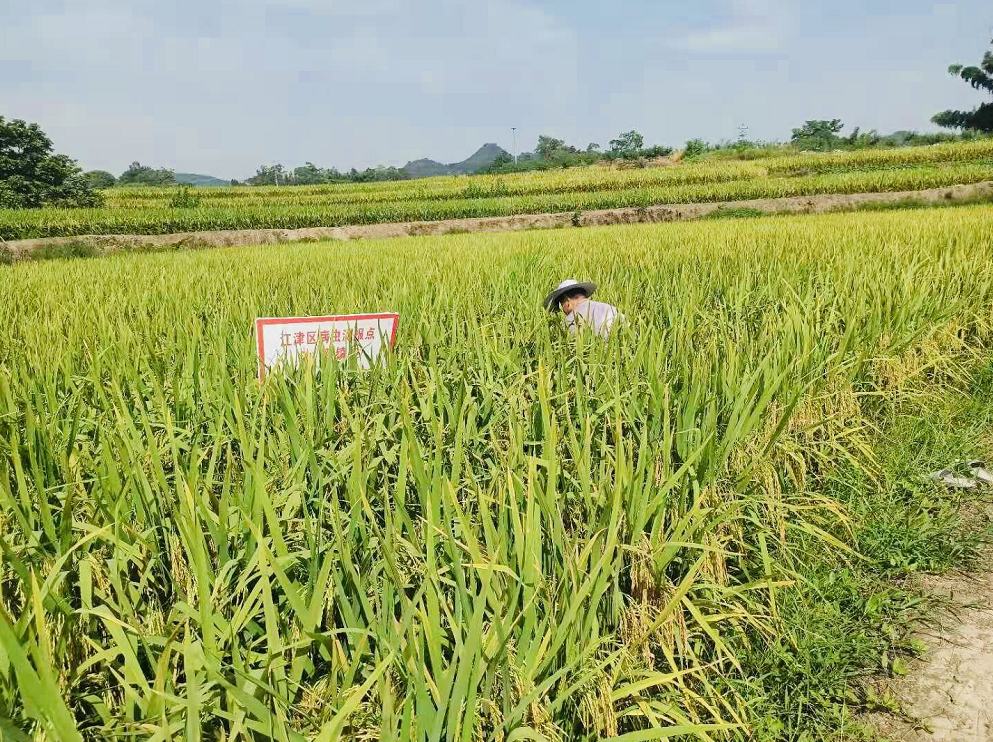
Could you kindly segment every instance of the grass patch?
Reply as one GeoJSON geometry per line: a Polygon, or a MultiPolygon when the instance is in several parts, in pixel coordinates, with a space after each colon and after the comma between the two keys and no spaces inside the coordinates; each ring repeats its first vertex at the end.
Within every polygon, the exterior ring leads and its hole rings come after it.
{"type": "Polygon", "coordinates": [[[777,603],[782,628],[777,641],[744,654],[745,677],[755,678],[740,692],[758,699],[755,740],[875,739],[859,718],[863,711],[898,711],[891,699],[878,698],[866,680],[874,676],[905,674],[905,659],[923,649],[912,637],[913,628],[935,606],[906,579],[918,574],[940,574],[955,568],[970,568],[993,532],[988,519],[975,517],[968,505],[977,498],[936,486],[925,479],[927,474],[955,460],[986,456],[992,450],[989,432],[993,417],[993,361],[986,359],[962,389],[931,388],[900,408],[887,410],[885,423],[875,437],[876,473],[850,463],[841,467],[825,481],[824,493],[845,505],[852,526],[850,541],[861,557],[847,560],[815,538],[805,539],[795,549],[805,564],[796,589],[785,591],[777,603]]]}
{"type": "Polygon", "coordinates": [[[716,220],[723,219],[735,219],[752,218],[769,216],[770,214],[761,210],[750,207],[721,207],[704,217],[704,219],[716,220]]]}
{"type": "Polygon", "coordinates": [[[833,211],[841,212],[854,211],[882,212],[900,210],[920,210],[993,204],[993,196],[979,195],[963,198],[954,199],[947,193],[945,198],[940,200],[931,200],[916,198],[906,198],[895,201],[868,203],[854,207],[843,207],[833,211]]]}
{"type": "Polygon", "coordinates": [[[74,241],[65,243],[49,244],[36,248],[29,253],[29,259],[36,261],[67,259],[90,258],[98,256],[100,252],[92,245],[81,241],[74,241]]]}

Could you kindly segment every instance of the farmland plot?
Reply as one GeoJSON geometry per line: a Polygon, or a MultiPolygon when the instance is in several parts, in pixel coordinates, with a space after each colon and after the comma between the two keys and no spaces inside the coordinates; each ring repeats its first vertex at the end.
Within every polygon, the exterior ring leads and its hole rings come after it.
{"type": "Polygon", "coordinates": [[[829,216],[504,235],[123,256],[0,267],[0,436],[0,707],[2,728],[43,738],[364,739],[744,739],[752,729],[755,685],[743,655],[783,639],[780,606],[817,547],[849,555],[847,513],[818,485],[837,466],[868,467],[866,436],[879,400],[899,396],[905,379],[954,373],[956,354],[986,352],[993,327],[993,271],[987,206],[942,211],[829,216]],[[333,362],[256,380],[254,317],[395,311],[402,317],[396,350],[370,372],[333,362]],[[631,320],[608,341],[568,334],[539,304],[547,289],[566,276],[595,280],[631,320]]]}

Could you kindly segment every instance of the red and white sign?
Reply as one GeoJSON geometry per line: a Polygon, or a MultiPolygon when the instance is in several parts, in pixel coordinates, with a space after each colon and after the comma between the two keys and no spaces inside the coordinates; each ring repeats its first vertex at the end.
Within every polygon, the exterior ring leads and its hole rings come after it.
{"type": "Polygon", "coordinates": [[[383,313],[318,317],[256,318],[256,328],[259,362],[259,379],[263,378],[267,370],[285,361],[295,365],[308,355],[317,354],[322,347],[342,362],[350,355],[355,356],[360,367],[366,368],[377,359],[383,348],[395,344],[399,315],[395,313],[383,313]]]}

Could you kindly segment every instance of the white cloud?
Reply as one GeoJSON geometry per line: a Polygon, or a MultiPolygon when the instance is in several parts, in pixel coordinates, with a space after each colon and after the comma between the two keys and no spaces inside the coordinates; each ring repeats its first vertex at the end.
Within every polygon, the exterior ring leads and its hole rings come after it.
{"type": "Polygon", "coordinates": [[[731,4],[733,16],[740,18],[767,18],[775,14],[778,9],[776,0],[732,0],[731,4]]]}
{"type": "Polygon", "coordinates": [[[373,18],[386,16],[400,12],[403,6],[403,0],[241,0],[242,5],[252,7],[260,7],[269,11],[277,12],[288,9],[303,10],[313,13],[355,18],[373,18]]]}
{"type": "Polygon", "coordinates": [[[694,53],[715,55],[774,51],[782,45],[787,7],[779,0],[730,0],[727,20],[709,28],[691,31],[673,41],[672,46],[677,49],[694,53]]]}
{"type": "Polygon", "coordinates": [[[945,3],[939,3],[932,6],[932,14],[935,18],[942,19],[955,19],[958,15],[958,9],[955,4],[945,3]]]}
{"type": "Polygon", "coordinates": [[[77,64],[108,63],[122,56],[126,57],[141,49],[139,39],[150,31],[128,5],[110,8],[74,9],[63,12],[28,12],[4,19],[4,32],[0,50],[0,60],[29,61],[37,65],[58,66],[74,59],[77,64]]]}
{"type": "Polygon", "coordinates": [[[389,73],[391,57],[388,47],[378,38],[374,36],[353,36],[344,38],[333,39],[331,43],[330,60],[332,71],[347,70],[355,74],[363,75],[368,74],[384,75],[389,73]]]}
{"type": "Polygon", "coordinates": [[[528,0],[269,0],[175,0],[170,4],[127,0],[33,0],[7,15],[0,27],[0,61],[13,62],[0,68],[1,114],[38,120],[55,140],[58,147],[87,166],[121,169],[135,157],[182,170],[211,169],[220,175],[244,176],[264,159],[280,158],[289,166],[308,159],[327,165],[363,167],[387,159],[394,165],[419,156],[461,160],[483,141],[500,140],[493,128],[505,129],[508,106],[541,120],[568,114],[577,92],[578,42],[572,29],[528,0]]]}
{"type": "Polygon", "coordinates": [[[775,50],[779,44],[779,36],[773,28],[753,26],[744,26],[731,28],[723,28],[691,34],[675,42],[676,48],[692,52],[714,54],[745,52],[762,52],[775,50]]]}

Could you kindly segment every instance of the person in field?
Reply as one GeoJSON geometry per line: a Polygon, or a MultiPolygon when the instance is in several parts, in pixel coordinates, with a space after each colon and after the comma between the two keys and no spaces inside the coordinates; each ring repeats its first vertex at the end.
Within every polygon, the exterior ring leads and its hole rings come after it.
{"type": "Polygon", "coordinates": [[[623,315],[614,306],[590,299],[598,287],[592,282],[580,282],[573,279],[566,279],[545,298],[545,306],[550,311],[562,310],[570,331],[574,333],[580,328],[589,329],[603,337],[607,337],[615,323],[623,319],[623,315]]]}

